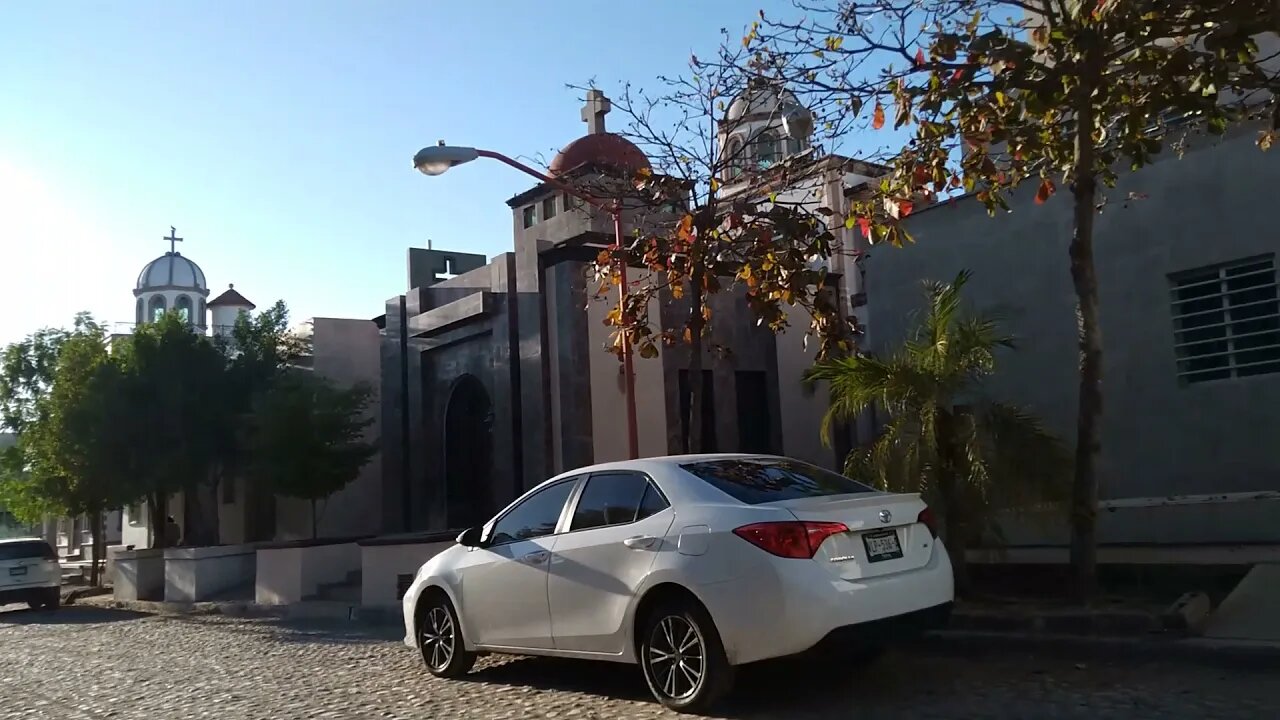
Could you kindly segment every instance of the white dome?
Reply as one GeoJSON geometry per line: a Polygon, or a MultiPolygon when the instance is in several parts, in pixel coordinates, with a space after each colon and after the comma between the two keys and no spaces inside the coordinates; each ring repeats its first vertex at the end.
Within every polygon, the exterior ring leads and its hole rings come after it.
{"type": "Polygon", "coordinates": [[[202,291],[206,296],[208,291],[204,273],[197,264],[175,251],[166,253],[147,264],[143,269],[137,279],[135,292],[170,288],[202,291]]]}
{"type": "Polygon", "coordinates": [[[748,116],[762,114],[779,116],[804,110],[795,95],[789,90],[784,89],[780,90],[775,84],[759,81],[752,81],[744,92],[735,97],[728,108],[726,120],[730,122],[741,120],[748,116]]]}

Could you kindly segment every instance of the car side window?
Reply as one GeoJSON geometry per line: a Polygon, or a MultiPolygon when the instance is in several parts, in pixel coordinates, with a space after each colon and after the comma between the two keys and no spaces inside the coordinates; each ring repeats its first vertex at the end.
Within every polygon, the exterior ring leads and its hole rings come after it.
{"type": "Polygon", "coordinates": [[[668,508],[669,504],[667,501],[652,483],[648,482],[636,516],[636,521],[638,521],[660,512],[668,508]]]}
{"type": "Polygon", "coordinates": [[[666,502],[645,476],[635,473],[598,473],[590,476],[577,503],[570,529],[571,531],[631,523],[666,509],[666,502]]]}
{"type": "Polygon", "coordinates": [[[535,493],[514,507],[494,524],[489,543],[491,546],[504,544],[551,535],[555,532],[558,521],[575,483],[571,479],[554,484],[535,493]]]}

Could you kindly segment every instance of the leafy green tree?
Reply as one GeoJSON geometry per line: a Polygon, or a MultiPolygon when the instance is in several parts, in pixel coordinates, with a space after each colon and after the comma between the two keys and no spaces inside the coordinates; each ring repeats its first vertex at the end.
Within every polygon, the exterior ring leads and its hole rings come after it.
{"type": "Polygon", "coordinates": [[[248,476],[254,484],[270,488],[281,495],[308,500],[311,508],[311,529],[313,538],[318,535],[319,504],[351,482],[376,452],[375,446],[365,438],[365,431],[374,420],[367,414],[372,390],[362,385],[342,389],[323,378],[301,369],[280,373],[271,386],[256,400],[249,437],[248,476]]]}
{"type": "MultiPolygon", "coordinates": [[[[0,357],[0,425],[14,432],[18,439],[13,445],[0,451],[0,503],[18,519],[31,524],[39,523],[47,516],[60,514],[62,509],[39,491],[50,479],[40,477],[29,456],[30,443],[23,439],[24,432],[43,418],[48,406],[45,401],[52,388],[60,351],[73,332],[59,328],[42,328],[21,341],[7,345],[0,357]]],[[[88,313],[78,313],[74,322],[74,332],[101,333],[101,328],[88,313]]]]}
{"type": "Polygon", "coordinates": [[[1071,556],[1081,596],[1096,591],[1096,521],[1102,402],[1102,340],[1093,244],[1094,218],[1121,171],[1141,169],[1167,146],[1180,154],[1193,133],[1223,134],[1238,123],[1257,132],[1259,147],[1270,148],[1280,122],[1276,49],[1260,52],[1258,40],[1280,29],[1280,10],[1273,0],[1170,0],[1165,2],[1106,0],[841,0],[807,8],[803,21],[760,20],[743,40],[752,57],[741,69],[788,84],[821,108],[822,125],[836,132],[867,123],[876,130],[890,124],[909,141],[889,159],[890,168],[872,198],[856,206],[848,221],[860,224],[872,241],[898,244],[910,240],[908,216],[914,206],[957,192],[973,193],[992,212],[1009,209],[1010,192],[1026,183],[1035,188],[1035,204],[1045,204],[1061,185],[1068,190],[1073,222],[1068,252],[1078,306],[1081,361],[1071,520],[1071,556]]]}
{"type": "Polygon", "coordinates": [[[91,569],[91,584],[98,585],[100,564],[105,553],[104,516],[107,511],[130,501],[136,497],[129,465],[130,448],[116,421],[119,416],[130,411],[122,392],[122,374],[109,355],[104,333],[95,327],[92,331],[76,330],[62,344],[53,383],[47,396],[40,401],[41,411],[39,420],[28,425],[23,435],[32,483],[27,487],[63,516],[87,516],[92,530],[94,562],[91,569]]]}
{"type": "MultiPolygon", "coordinates": [[[[244,313],[238,316],[228,336],[219,337],[216,342],[227,359],[224,396],[228,412],[227,422],[221,423],[216,437],[218,461],[214,470],[217,483],[232,483],[245,476],[254,405],[272,386],[289,367],[311,353],[311,342],[308,336],[293,332],[289,326],[289,311],[284,301],[279,301],[258,314],[244,313]]],[[[270,487],[250,483],[244,488],[251,515],[246,528],[251,539],[257,538],[273,525],[274,505],[270,487]]]]}
{"type": "MultiPolygon", "coordinates": [[[[172,312],[155,322],[140,326],[121,349],[122,387],[132,412],[116,420],[128,426],[123,429],[135,454],[135,470],[152,519],[153,547],[164,547],[166,539],[162,530],[169,497],[184,489],[187,502],[198,506],[190,515],[198,523],[207,518],[198,508],[199,491],[211,481],[225,426],[231,422],[225,380],[226,359],[209,338],[193,332],[188,324],[172,312]]],[[[193,542],[216,542],[216,528],[188,527],[185,535],[193,542]]]]}
{"type": "Polygon", "coordinates": [[[964,314],[960,294],[970,275],[961,272],[951,284],[927,284],[928,306],[918,327],[896,352],[884,358],[861,354],[820,361],[806,373],[806,382],[827,382],[832,400],[822,424],[823,440],[828,443],[834,422],[852,419],[878,404],[890,417],[873,444],[853,450],[846,459],[845,473],[895,492],[919,492],[938,513],[940,535],[951,555],[958,591],[970,588],[965,551],[987,535],[999,535],[996,512],[1063,498],[1070,464],[1061,445],[1035,418],[1016,407],[984,398],[981,382],[995,372],[998,349],[1013,348],[1013,339],[1001,333],[993,318],[964,314]]]}

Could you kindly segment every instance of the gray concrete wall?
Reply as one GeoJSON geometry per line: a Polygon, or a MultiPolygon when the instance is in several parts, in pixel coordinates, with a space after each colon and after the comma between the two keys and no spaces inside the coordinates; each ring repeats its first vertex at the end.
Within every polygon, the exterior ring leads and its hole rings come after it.
{"type": "MultiPolygon", "coordinates": [[[[1176,373],[1169,273],[1276,252],[1280,245],[1274,206],[1280,181],[1280,154],[1258,152],[1252,128],[1222,142],[1201,137],[1182,160],[1171,156],[1121,180],[1096,225],[1096,248],[1104,355],[1104,406],[1102,459],[1099,469],[1103,498],[1135,497],[1280,489],[1280,456],[1273,447],[1280,432],[1280,374],[1180,385],[1176,373]],[[1129,192],[1144,193],[1148,198],[1124,203],[1129,192]]],[[[917,243],[902,249],[876,247],[868,261],[867,279],[873,312],[867,340],[874,350],[890,348],[902,339],[922,305],[921,280],[948,280],[964,267],[975,272],[966,295],[973,306],[1004,311],[1006,328],[1019,337],[1020,349],[1001,358],[999,374],[990,384],[992,395],[1028,406],[1073,444],[1077,388],[1075,301],[1067,253],[1071,230],[1069,192],[1061,191],[1042,207],[1032,204],[1030,186],[1011,200],[1014,212],[993,218],[971,197],[918,212],[908,223],[917,243]]]]}

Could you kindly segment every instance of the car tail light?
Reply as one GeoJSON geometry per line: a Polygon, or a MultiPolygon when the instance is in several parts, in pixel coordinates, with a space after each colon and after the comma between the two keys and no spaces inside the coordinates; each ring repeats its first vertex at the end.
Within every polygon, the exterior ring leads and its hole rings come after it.
{"type": "Polygon", "coordinates": [[[733,533],[771,554],[786,558],[801,559],[812,559],[821,543],[832,535],[849,531],[844,523],[832,522],[782,521],[757,523],[737,528],[733,533]]]}
{"type": "Polygon", "coordinates": [[[923,524],[927,527],[934,538],[938,536],[936,519],[931,509],[926,506],[919,514],[917,518],[917,522],[923,524]]]}

